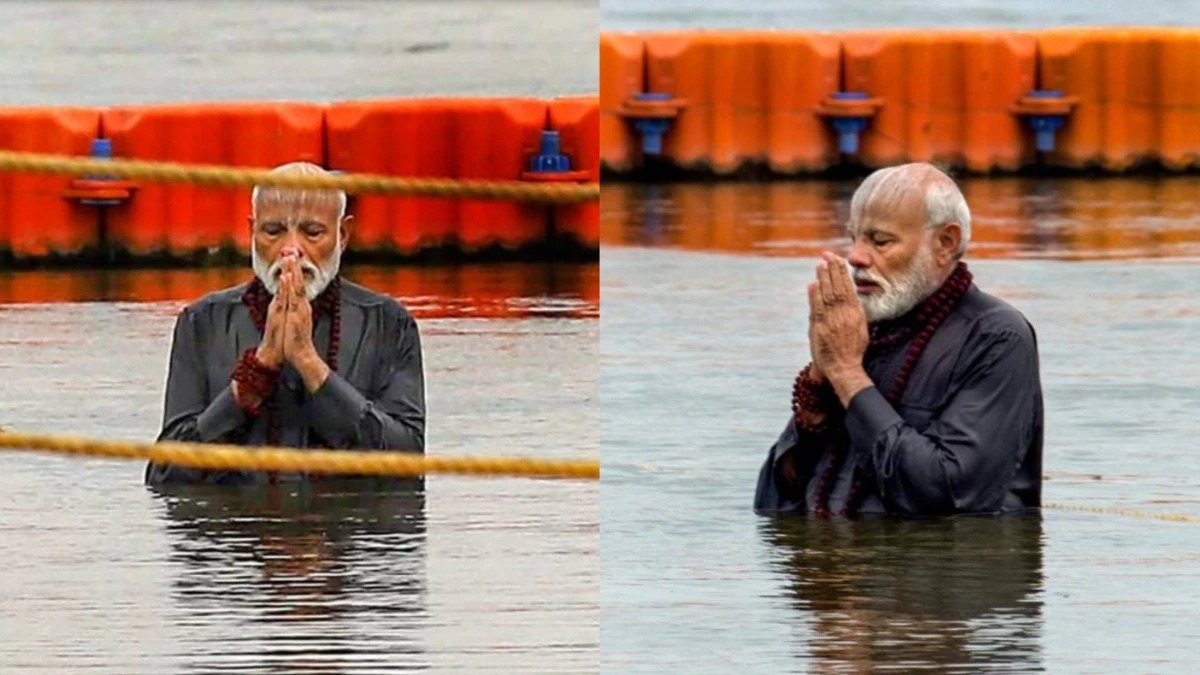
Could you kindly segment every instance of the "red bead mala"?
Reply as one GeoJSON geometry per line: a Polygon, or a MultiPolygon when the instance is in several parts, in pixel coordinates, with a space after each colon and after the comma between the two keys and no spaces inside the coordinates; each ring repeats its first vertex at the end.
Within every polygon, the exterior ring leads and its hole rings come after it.
{"type": "Polygon", "coordinates": [[[792,409],[795,421],[798,427],[807,432],[815,434],[822,433],[827,430],[830,426],[828,417],[833,409],[836,397],[828,383],[822,383],[811,377],[812,364],[809,364],[799,372],[794,381],[792,397],[792,409]],[[820,423],[810,423],[806,418],[805,413],[825,411],[825,418],[820,423]]]}
{"type": "MultiPolygon", "coordinates": [[[[938,290],[921,303],[908,317],[891,322],[883,322],[871,327],[867,357],[882,350],[904,342],[917,332],[909,347],[904,361],[885,397],[893,406],[897,406],[907,387],[909,380],[929,341],[970,287],[973,277],[965,263],[959,262],[954,271],[938,290]]],[[[827,517],[831,514],[828,504],[836,474],[849,451],[843,447],[826,467],[818,481],[814,511],[819,517],[827,517]]],[[[838,515],[847,516],[856,512],[864,493],[862,480],[856,467],[845,505],[838,515]]],[[[800,421],[795,390],[793,396],[793,410],[799,424],[800,421]]],[[[806,367],[797,378],[796,388],[800,387],[801,378],[805,378],[810,368],[806,367]]],[[[833,411],[833,405],[818,409],[833,411]]],[[[810,397],[806,401],[811,405],[814,399],[810,397]]]]}
{"type": "Polygon", "coordinates": [[[239,400],[239,404],[250,415],[257,415],[260,411],[263,402],[271,398],[276,387],[281,369],[277,368],[272,368],[262,363],[257,357],[255,348],[248,348],[243,353],[234,370],[232,378],[238,385],[238,400],[247,395],[258,399],[257,404],[249,404],[239,400]]]}

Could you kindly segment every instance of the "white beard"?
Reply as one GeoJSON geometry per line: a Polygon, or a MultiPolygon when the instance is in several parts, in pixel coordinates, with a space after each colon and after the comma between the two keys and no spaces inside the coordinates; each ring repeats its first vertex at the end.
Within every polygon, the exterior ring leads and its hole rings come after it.
{"type": "MultiPolygon", "coordinates": [[[[341,250],[340,231],[336,236],[335,252],[331,257],[329,263],[323,268],[307,260],[300,260],[300,267],[302,271],[311,273],[311,277],[305,283],[305,295],[310,302],[320,295],[339,272],[341,250]]],[[[280,286],[279,275],[282,270],[282,261],[278,260],[269,266],[257,254],[256,247],[252,237],[251,242],[252,266],[255,274],[272,296],[276,295],[280,286]]]]}
{"type": "Polygon", "coordinates": [[[853,276],[856,281],[868,281],[879,285],[879,290],[871,294],[857,294],[869,324],[899,317],[912,310],[918,304],[936,290],[938,284],[933,266],[932,251],[926,246],[922,246],[908,267],[891,282],[864,269],[853,270],[853,276]]]}

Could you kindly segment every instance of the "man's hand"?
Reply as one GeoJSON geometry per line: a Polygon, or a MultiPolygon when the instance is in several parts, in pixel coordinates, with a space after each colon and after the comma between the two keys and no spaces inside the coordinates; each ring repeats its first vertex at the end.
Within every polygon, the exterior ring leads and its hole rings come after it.
{"type": "Polygon", "coordinates": [[[808,286],[810,313],[809,337],[813,356],[814,369],[827,377],[845,407],[858,391],[873,386],[863,367],[863,359],[869,340],[865,314],[857,298],[849,272],[843,259],[827,252],[817,269],[817,281],[808,286]]]}
{"type": "Polygon", "coordinates": [[[281,366],[284,360],[284,345],[286,338],[286,319],[288,298],[281,292],[275,295],[269,305],[262,341],[257,349],[256,356],[260,362],[269,367],[277,369],[281,366]]]}
{"type": "Polygon", "coordinates": [[[297,258],[289,257],[284,263],[281,282],[280,295],[287,297],[286,328],[284,343],[284,359],[293,365],[304,381],[307,390],[311,393],[320,388],[329,373],[329,369],[317,351],[312,338],[313,330],[312,306],[305,294],[303,275],[297,258]]]}
{"type": "MultiPolygon", "coordinates": [[[[269,305],[263,332],[263,338],[258,347],[255,355],[258,361],[265,366],[276,370],[282,367],[285,358],[284,351],[287,329],[286,319],[288,300],[283,293],[279,292],[272,299],[269,305]]],[[[231,391],[236,401],[245,408],[257,409],[263,402],[262,397],[252,391],[243,391],[235,379],[231,384],[231,391]]]]}

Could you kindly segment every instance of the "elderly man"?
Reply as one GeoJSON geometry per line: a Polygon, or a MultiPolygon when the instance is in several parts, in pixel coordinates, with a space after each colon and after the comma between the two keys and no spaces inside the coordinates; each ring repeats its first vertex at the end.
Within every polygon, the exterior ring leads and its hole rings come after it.
{"type": "MultiPolygon", "coordinates": [[[[253,191],[250,221],[253,280],[209,294],[183,309],[175,324],[165,396],[165,410],[160,440],[275,446],[424,451],[425,397],[419,329],[411,314],[395,300],[340,278],[340,258],[347,242],[346,194],[339,191],[260,187],[253,191]]],[[[144,477],[148,484],[187,483],[238,483],[304,479],[298,476],[239,471],[212,471],[149,463],[144,477]]],[[[320,166],[300,162],[276,167],[275,173],[327,175],[320,166]]]]}
{"type": "Polygon", "coordinates": [[[792,416],[761,467],[755,499],[757,513],[803,512],[821,516],[852,516],[856,514],[931,515],[1008,512],[1040,507],[1043,430],[1043,410],[1035,330],[1015,308],[977,288],[962,258],[970,236],[970,212],[960,191],[948,176],[928,164],[910,164],[879,170],[866,178],[851,199],[849,228],[853,243],[846,261],[826,252],[808,289],[811,363],[798,373],[793,388],[792,416]]]}

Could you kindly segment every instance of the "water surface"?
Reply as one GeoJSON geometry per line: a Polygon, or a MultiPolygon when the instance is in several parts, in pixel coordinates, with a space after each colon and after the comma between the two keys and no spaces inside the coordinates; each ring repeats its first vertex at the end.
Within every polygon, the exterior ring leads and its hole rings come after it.
{"type": "MultiPolygon", "coordinates": [[[[141,485],[141,463],[0,452],[0,565],[0,672],[96,673],[251,672],[595,672],[599,658],[598,486],[593,482],[431,476],[420,485],[387,491],[335,484],[294,494],[281,491],[152,493],[141,485]]],[[[201,0],[5,0],[0,9],[0,95],[8,106],[101,106],[190,101],[328,101],[421,96],[554,96],[596,93],[598,74],[595,0],[404,0],[270,0],[250,4],[201,0]]],[[[355,268],[347,276],[404,301],[421,323],[426,372],[430,453],[598,459],[598,266],[594,264],[355,268]]],[[[248,269],[0,273],[0,427],[146,441],[158,434],[172,321],[183,304],[211,290],[243,281],[248,269]]]]}
{"type": "MultiPolygon", "coordinates": [[[[414,485],[334,484],[304,489],[184,490],[161,495],[142,486],[142,463],[3,452],[0,558],[6,568],[0,592],[0,670],[46,672],[535,672],[595,672],[599,658],[598,488],[595,482],[431,476],[414,485]]],[[[598,266],[521,266],[426,268],[350,268],[346,276],[404,301],[418,318],[426,363],[429,453],[598,459],[598,266]]],[[[248,278],[248,269],[192,271],[24,272],[0,276],[0,425],[28,431],[147,441],[158,435],[172,324],[179,308],[197,294],[248,278]]]]}
{"type": "Polygon", "coordinates": [[[198,101],[285,101],[326,102],[347,99],[441,96],[554,96],[595,94],[598,86],[597,7],[596,0],[405,0],[399,3],[370,0],[256,0],[256,5],[202,0],[102,0],[75,2],[68,0],[5,0],[0,7],[0,54],[0,93],[6,105],[76,105],[99,106],[198,101]]]}
{"type": "MultiPolygon", "coordinates": [[[[957,672],[1190,672],[1200,631],[1190,618],[1200,607],[1200,525],[1049,509],[1037,518],[830,522],[760,518],[750,511],[759,467],[789,417],[791,380],[808,359],[806,285],[813,277],[820,250],[845,250],[844,216],[853,184],[794,181],[781,184],[605,186],[602,207],[602,485],[602,671],[648,673],[944,671],[957,672]]],[[[979,286],[1017,305],[1038,329],[1046,407],[1045,500],[1066,505],[1128,508],[1200,516],[1200,459],[1194,449],[1200,400],[1200,314],[1195,203],[1200,178],[1164,181],[972,181],[965,189],[976,217],[968,262],[979,286]]]]}

